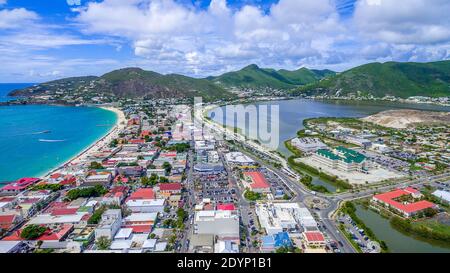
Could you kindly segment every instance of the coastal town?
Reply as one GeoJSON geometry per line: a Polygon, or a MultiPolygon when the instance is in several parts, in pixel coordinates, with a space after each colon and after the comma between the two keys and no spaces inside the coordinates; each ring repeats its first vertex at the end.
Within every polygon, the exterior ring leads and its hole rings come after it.
{"type": "Polygon", "coordinates": [[[252,273],[304,271],[365,271],[370,267],[408,273],[423,266],[423,272],[446,269],[445,257],[450,254],[450,15],[450,0],[63,0],[56,1],[0,0],[0,255],[3,271],[7,272],[6,265],[25,272],[65,270],[69,267],[92,272],[115,271],[130,272],[142,270],[177,272],[239,272],[252,273]]]}
{"type": "Polygon", "coordinates": [[[388,218],[399,228],[432,240],[448,240],[450,189],[448,173],[450,156],[448,148],[449,124],[402,126],[383,123],[383,118],[369,117],[364,119],[342,118],[318,118],[305,120],[297,137],[285,143],[293,156],[287,158],[260,145],[258,141],[245,139],[231,128],[223,127],[207,118],[204,112],[195,112],[190,104],[170,99],[122,102],[120,107],[110,104],[100,104],[104,109],[116,112],[117,123],[108,134],[69,161],[42,177],[23,177],[0,188],[0,252],[27,253],[229,253],[350,253],[355,252],[376,253],[389,251],[389,244],[378,238],[354,212],[364,207],[388,218]],[[333,193],[322,185],[315,184],[314,176],[337,188],[333,193]]]}

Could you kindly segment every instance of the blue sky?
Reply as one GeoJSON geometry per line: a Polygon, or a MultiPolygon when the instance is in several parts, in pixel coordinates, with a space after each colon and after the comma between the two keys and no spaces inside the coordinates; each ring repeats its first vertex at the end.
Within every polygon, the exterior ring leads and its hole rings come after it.
{"type": "Polygon", "coordinates": [[[450,20],[447,14],[450,9],[450,1],[444,0],[204,0],[34,0],[0,0],[0,82],[41,82],[64,77],[87,75],[100,75],[114,69],[131,66],[137,66],[162,73],[179,73],[196,77],[214,75],[241,68],[251,63],[266,67],[293,69],[302,67],[331,69],[341,71],[367,62],[404,61],[433,61],[450,59],[450,20]]]}

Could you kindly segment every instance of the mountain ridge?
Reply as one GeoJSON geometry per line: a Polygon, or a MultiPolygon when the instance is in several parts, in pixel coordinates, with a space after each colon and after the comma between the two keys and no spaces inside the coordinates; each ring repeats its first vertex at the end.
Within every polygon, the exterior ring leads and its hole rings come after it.
{"type": "Polygon", "coordinates": [[[320,70],[317,70],[317,73],[306,68],[302,68],[292,71],[283,69],[277,70],[269,68],[261,68],[255,64],[251,64],[237,71],[228,72],[215,77],[208,77],[207,79],[225,88],[233,88],[237,89],[242,88],[263,88],[265,87],[284,90],[293,89],[301,85],[312,83],[323,78],[320,74],[320,70]]]}
{"type": "Polygon", "coordinates": [[[422,96],[435,97],[450,96],[450,60],[445,61],[431,62],[426,63],[410,62],[400,62],[370,63],[358,66],[333,76],[327,77],[320,81],[299,88],[291,93],[294,95],[299,95],[303,94],[310,95],[318,94],[339,95],[347,95],[352,94],[359,95],[371,95],[375,97],[394,96],[404,98],[412,96],[422,96]]]}
{"type": "Polygon", "coordinates": [[[383,97],[387,95],[396,97],[423,96],[437,97],[442,96],[450,96],[450,61],[444,61],[424,63],[410,62],[405,63],[399,62],[369,63],[338,73],[326,69],[322,70],[308,69],[303,67],[296,70],[261,68],[255,64],[251,64],[237,71],[228,72],[218,76],[212,76],[205,78],[193,78],[178,74],[161,74],[153,71],[149,71],[136,67],[130,67],[114,70],[99,76],[90,76],[66,78],[43,83],[27,88],[12,91],[9,95],[29,97],[62,93],[68,96],[75,94],[79,96],[93,96],[100,95],[130,98],[190,98],[201,95],[206,101],[236,98],[236,94],[244,91],[272,90],[279,90],[279,94],[296,96],[303,95],[349,95],[383,97]]]}

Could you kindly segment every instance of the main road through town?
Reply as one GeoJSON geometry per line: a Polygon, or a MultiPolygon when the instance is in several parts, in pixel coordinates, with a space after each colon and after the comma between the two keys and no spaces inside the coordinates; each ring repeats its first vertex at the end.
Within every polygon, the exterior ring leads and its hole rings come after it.
{"type": "Polygon", "coordinates": [[[296,196],[293,202],[302,202],[306,196],[317,196],[327,200],[331,204],[328,208],[318,212],[320,218],[328,233],[333,239],[342,243],[341,251],[345,253],[354,253],[355,249],[351,245],[339,231],[335,223],[331,217],[332,213],[337,209],[339,200],[335,199],[330,199],[329,196],[322,195],[318,195],[308,189],[302,184],[297,182],[300,176],[290,169],[286,160],[278,155],[272,153],[264,147],[252,142],[247,141],[242,135],[235,134],[212,122],[204,118],[203,111],[197,111],[194,118],[203,125],[217,135],[223,136],[228,140],[233,140],[239,143],[249,150],[273,159],[282,164],[282,171],[264,162],[252,153],[245,153],[248,155],[259,164],[268,168],[282,178],[286,182],[288,187],[294,192],[296,196]]]}

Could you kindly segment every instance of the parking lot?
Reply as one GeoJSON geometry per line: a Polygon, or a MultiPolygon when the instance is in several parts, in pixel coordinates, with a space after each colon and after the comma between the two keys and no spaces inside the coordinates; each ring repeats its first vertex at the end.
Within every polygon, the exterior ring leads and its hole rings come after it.
{"type": "Polygon", "coordinates": [[[370,160],[382,166],[382,167],[392,171],[398,171],[406,173],[409,171],[410,164],[407,162],[394,158],[389,157],[384,155],[369,151],[361,149],[357,151],[363,154],[370,160]]]}
{"type": "Polygon", "coordinates": [[[201,201],[202,199],[207,198],[217,203],[229,203],[237,201],[236,192],[229,180],[227,171],[221,171],[223,172],[207,173],[194,172],[193,178],[196,183],[196,188],[195,195],[197,202],[201,201]]]}
{"type": "Polygon", "coordinates": [[[339,222],[344,225],[344,227],[349,235],[350,233],[351,238],[361,249],[364,253],[368,253],[379,252],[381,251],[379,244],[370,240],[368,236],[365,233],[363,229],[359,229],[359,228],[353,220],[347,215],[338,218],[339,222]]]}
{"type": "Polygon", "coordinates": [[[273,172],[266,168],[260,168],[255,171],[261,172],[264,176],[269,184],[271,188],[271,192],[275,199],[284,199],[284,198],[286,194],[289,200],[292,196],[291,190],[287,187],[281,178],[273,172]]]}

